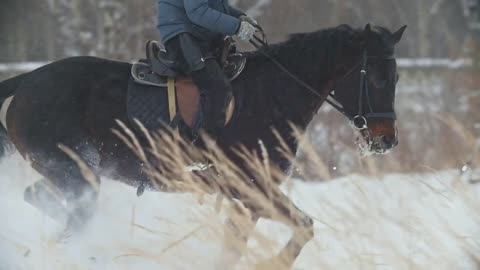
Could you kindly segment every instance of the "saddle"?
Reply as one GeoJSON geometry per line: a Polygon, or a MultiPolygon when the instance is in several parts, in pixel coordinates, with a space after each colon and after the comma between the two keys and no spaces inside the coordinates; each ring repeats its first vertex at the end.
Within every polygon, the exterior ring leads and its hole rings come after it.
{"type": "MultiPolygon", "coordinates": [[[[201,117],[200,91],[194,83],[191,78],[183,76],[175,71],[175,63],[169,60],[166,50],[161,47],[156,41],[149,41],[146,45],[146,58],[132,65],[131,72],[131,76],[128,88],[127,99],[127,111],[129,119],[132,123],[136,119],[140,121],[148,130],[157,130],[168,125],[175,130],[178,126],[178,123],[181,119],[189,128],[194,129],[198,128],[199,120],[201,117]]],[[[232,38],[226,38],[224,48],[212,58],[216,59],[222,66],[227,77],[231,81],[235,80],[242,72],[246,64],[246,56],[236,52],[232,38]]],[[[233,97],[227,109],[224,123],[228,124],[232,118],[235,107],[235,97],[233,97]]]]}

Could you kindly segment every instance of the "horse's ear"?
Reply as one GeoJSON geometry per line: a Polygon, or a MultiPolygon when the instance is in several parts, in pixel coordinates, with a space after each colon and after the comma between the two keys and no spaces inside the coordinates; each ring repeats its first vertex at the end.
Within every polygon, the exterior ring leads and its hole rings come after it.
{"type": "Polygon", "coordinates": [[[407,27],[407,25],[402,26],[399,30],[398,30],[394,33],[392,34],[394,42],[395,42],[395,44],[399,42],[401,39],[407,27]]]}
{"type": "Polygon", "coordinates": [[[370,23],[369,23],[365,26],[364,31],[366,35],[370,35],[372,32],[370,23]]]}

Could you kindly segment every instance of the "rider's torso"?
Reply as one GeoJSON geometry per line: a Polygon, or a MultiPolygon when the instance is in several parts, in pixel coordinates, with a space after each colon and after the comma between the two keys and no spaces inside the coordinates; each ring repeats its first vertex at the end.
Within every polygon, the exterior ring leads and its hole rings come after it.
{"type": "MultiPolygon", "coordinates": [[[[158,27],[163,43],[183,32],[187,32],[202,40],[208,41],[216,39],[223,34],[209,31],[205,28],[195,24],[191,20],[188,15],[184,4],[184,0],[158,0],[158,27]]],[[[228,14],[228,7],[225,0],[209,0],[208,3],[209,7],[220,12],[228,14]]]]}

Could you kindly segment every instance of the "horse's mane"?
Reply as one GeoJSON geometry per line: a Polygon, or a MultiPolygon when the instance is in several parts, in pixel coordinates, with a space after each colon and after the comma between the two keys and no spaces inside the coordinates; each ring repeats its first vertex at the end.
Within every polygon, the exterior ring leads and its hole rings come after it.
{"type": "MultiPolygon", "coordinates": [[[[335,41],[336,43],[349,41],[352,42],[361,37],[364,29],[360,28],[352,28],[350,25],[344,24],[337,26],[323,29],[312,32],[304,33],[296,33],[290,34],[288,39],[282,43],[276,44],[282,46],[290,43],[294,44],[295,43],[311,43],[313,42],[322,44],[322,43],[335,41]]],[[[381,34],[386,34],[384,33],[393,34],[387,28],[380,26],[373,26],[371,31],[381,34]]]]}
{"type": "MultiPolygon", "coordinates": [[[[348,25],[345,24],[308,33],[296,33],[289,35],[288,39],[282,42],[267,46],[262,50],[269,55],[283,56],[289,58],[293,58],[298,57],[298,51],[307,52],[311,57],[302,60],[302,62],[306,63],[320,59],[325,59],[324,66],[328,67],[332,67],[337,56],[340,53],[345,49],[345,44],[353,43],[356,37],[360,36],[363,30],[359,29],[355,29],[348,25]]],[[[252,57],[258,56],[263,53],[256,51],[251,53],[252,57]]]]}
{"type": "Polygon", "coordinates": [[[286,42],[290,42],[301,41],[307,39],[314,39],[318,41],[322,41],[321,40],[330,38],[333,33],[338,34],[343,34],[344,37],[349,36],[355,32],[360,32],[357,28],[357,30],[354,29],[350,26],[346,24],[344,24],[337,26],[323,29],[312,32],[304,33],[294,33],[289,35],[289,37],[286,42]]]}
{"type": "MultiPolygon", "coordinates": [[[[269,73],[265,70],[262,70],[265,65],[272,62],[265,55],[272,57],[301,79],[305,81],[310,81],[313,87],[321,88],[330,79],[331,73],[338,65],[338,59],[345,56],[346,50],[353,46],[357,36],[360,37],[363,31],[360,29],[355,29],[346,24],[307,33],[299,33],[291,34],[288,39],[282,42],[270,45],[265,47],[260,50],[254,51],[247,54],[248,62],[255,63],[247,68],[257,73],[269,73]],[[311,79],[316,76],[316,80],[311,79]]],[[[279,67],[274,67],[273,70],[269,76],[274,76],[279,67]]],[[[278,80],[271,77],[272,81],[278,80]]]]}

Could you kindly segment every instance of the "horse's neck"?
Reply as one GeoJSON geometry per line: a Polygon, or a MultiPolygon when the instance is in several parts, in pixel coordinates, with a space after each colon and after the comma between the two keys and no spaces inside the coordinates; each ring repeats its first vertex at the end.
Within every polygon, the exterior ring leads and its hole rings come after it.
{"type": "Polygon", "coordinates": [[[330,70],[328,67],[328,54],[324,52],[317,52],[322,48],[308,48],[300,46],[316,46],[313,44],[294,44],[288,43],[274,46],[265,52],[277,61],[289,71],[291,75],[284,71],[264,55],[257,53],[249,58],[251,68],[249,68],[250,74],[258,84],[265,85],[259,91],[258,96],[263,95],[264,100],[270,99],[265,106],[272,106],[269,109],[279,112],[275,114],[280,122],[287,120],[301,128],[306,128],[316,112],[323,102],[331,89],[328,86],[331,79],[330,70]],[[292,75],[296,77],[308,85],[315,89],[315,93],[303,86],[292,77],[292,75]]]}

